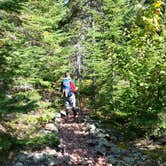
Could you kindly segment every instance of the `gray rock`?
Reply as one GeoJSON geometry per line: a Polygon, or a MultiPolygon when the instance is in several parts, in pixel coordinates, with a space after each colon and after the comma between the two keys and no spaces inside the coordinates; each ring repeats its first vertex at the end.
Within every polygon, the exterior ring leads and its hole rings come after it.
{"type": "Polygon", "coordinates": [[[124,156],[129,156],[130,152],[129,151],[125,149],[121,149],[121,154],[124,156]]]}
{"type": "Polygon", "coordinates": [[[58,132],[58,129],[55,124],[51,123],[47,123],[49,124],[46,124],[45,129],[50,131],[57,132],[58,132]]]}
{"type": "MultiPolygon", "coordinates": [[[[99,123],[94,121],[95,126],[99,128],[100,126],[100,124],[99,123]]],[[[103,131],[100,129],[99,129],[99,130],[103,131]]]]}
{"type": "Polygon", "coordinates": [[[110,137],[112,141],[116,142],[118,140],[116,136],[112,136],[110,137]]]}
{"type": "Polygon", "coordinates": [[[87,127],[86,132],[90,134],[95,134],[96,132],[96,126],[93,124],[87,124],[87,127]]]}
{"type": "Polygon", "coordinates": [[[107,137],[106,134],[105,134],[102,132],[98,132],[96,133],[98,137],[103,138],[107,137]]]}
{"type": "MultiPolygon", "coordinates": [[[[56,126],[59,127],[61,120],[62,116],[63,117],[61,113],[55,113],[55,121],[54,121],[56,126]]],[[[66,112],[64,116],[65,118],[66,114],[66,112]]]]}
{"type": "Polygon", "coordinates": [[[45,160],[45,155],[42,153],[36,153],[33,155],[33,159],[34,163],[38,163],[44,160],[45,160]]]}
{"type": "Polygon", "coordinates": [[[116,165],[117,166],[132,166],[130,165],[124,161],[123,160],[119,160],[116,165]]]}
{"type": "Polygon", "coordinates": [[[132,153],[132,156],[135,158],[140,159],[142,155],[140,152],[134,152],[136,153],[132,153]]]}
{"type": "Polygon", "coordinates": [[[47,156],[47,155],[50,156],[57,156],[57,151],[54,149],[50,149],[52,148],[47,147],[47,150],[45,150],[44,155],[47,156]]]}
{"type": "Polygon", "coordinates": [[[113,165],[117,164],[117,163],[119,159],[115,158],[113,155],[109,155],[108,157],[107,155],[107,162],[113,164],[113,165]]]}
{"type": "Polygon", "coordinates": [[[112,146],[111,149],[112,153],[115,154],[121,154],[121,149],[115,146],[112,146]]]}
{"type": "Polygon", "coordinates": [[[106,153],[106,147],[98,145],[96,147],[95,145],[95,150],[97,154],[105,155],[106,153]]]}
{"type": "Polygon", "coordinates": [[[87,161],[80,161],[78,164],[78,165],[87,166],[89,165],[89,162],[87,161]]]}
{"type": "Polygon", "coordinates": [[[135,165],[138,166],[152,166],[148,164],[147,164],[144,162],[140,160],[136,161],[135,159],[135,165]]]}
{"type": "Polygon", "coordinates": [[[89,116],[86,115],[84,119],[85,119],[86,122],[89,122],[91,119],[90,120],[89,116]]]}
{"type": "Polygon", "coordinates": [[[57,165],[57,159],[56,159],[52,156],[50,157],[49,155],[48,160],[48,164],[49,166],[53,166],[57,165]]]}
{"type": "Polygon", "coordinates": [[[25,154],[19,154],[17,157],[18,161],[25,161],[27,157],[25,154]]]}
{"type": "Polygon", "coordinates": [[[61,118],[55,118],[55,119],[54,123],[57,128],[61,127],[60,126],[61,118]]]}
{"type": "Polygon", "coordinates": [[[107,153],[107,148],[111,148],[111,144],[104,138],[100,138],[98,141],[98,143],[95,147],[95,149],[96,153],[104,155],[107,153]]]}
{"type": "Polygon", "coordinates": [[[124,139],[124,137],[120,135],[115,137],[117,138],[117,141],[123,141],[124,139]]]}
{"type": "Polygon", "coordinates": [[[18,162],[14,165],[17,166],[24,166],[24,164],[20,162],[18,162]]]}
{"type": "Polygon", "coordinates": [[[96,132],[96,127],[93,123],[91,126],[90,124],[90,133],[95,134],[96,132]]]}
{"type": "Polygon", "coordinates": [[[134,163],[134,158],[130,157],[124,157],[123,159],[126,164],[131,165],[134,163]]]}
{"type": "Polygon", "coordinates": [[[104,127],[105,132],[109,134],[109,135],[113,135],[113,129],[107,128],[105,129],[104,127]]]}
{"type": "Polygon", "coordinates": [[[140,166],[165,166],[165,164],[161,165],[159,164],[162,164],[157,162],[159,161],[151,160],[150,159],[148,160],[145,162],[146,161],[142,161],[143,164],[140,166]]]}
{"type": "Polygon", "coordinates": [[[146,155],[142,155],[141,158],[141,160],[145,161],[147,158],[147,156],[146,155]]]}
{"type": "Polygon", "coordinates": [[[111,146],[111,144],[104,138],[100,138],[98,142],[99,146],[102,146],[110,148],[111,146]]]}
{"type": "Polygon", "coordinates": [[[19,91],[24,90],[24,91],[29,90],[34,90],[34,88],[32,84],[25,84],[23,85],[17,85],[13,86],[13,90],[19,91]]]}
{"type": "Polygon", "coordinates": [[[66,114],[67,116],[66,111],[62,110],[59,114],[56,114],[56,118],[61,118],[66,116],[66,114]]]}
{"type": "MultiPolygon", "coordinates": [[[[61,113],[55,113],[55,118],[61,118],[61,113]]],[[[65,114],[66,114],[66,113],[65,112],[65,114]]]]}
{"type": "Polygon", "coordinates": [[[41,133],[42,134],[46,134],[44,135],[51,134],[51,131],[42,129],[42,130],[39,131],[39,135],[41,133]]]}
{"type": "Polygon", "coordinates": [[[95,139],[89,139],[88,141],[87,139],[87,144],[91,146],[95,146],[96,145],[98,141],[95,139]]]}
{"type": "Polygon", "coordinates": [[[7,100],[8,99],[12,99],[12,95],[6,95],[7,100]]]}

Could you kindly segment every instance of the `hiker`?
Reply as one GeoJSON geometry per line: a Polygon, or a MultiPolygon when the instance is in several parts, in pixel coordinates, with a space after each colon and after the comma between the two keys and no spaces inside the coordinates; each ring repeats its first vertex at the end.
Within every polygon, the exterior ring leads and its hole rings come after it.
{"type": "Polygon", "coordinates": [[[75,85],[70,76],[70,73],[68,72],[65,73],[65,78],[62,80],[61,85],[61,92],[64,98],[65,105],[66,109],[66,115],[68,119],[68,117],[69,109],[73,109],[72,110],[75,118],[77,114],[76,109],[76,103],[75,92],[77,91],[77,87],[76,89],[75,85]]]}

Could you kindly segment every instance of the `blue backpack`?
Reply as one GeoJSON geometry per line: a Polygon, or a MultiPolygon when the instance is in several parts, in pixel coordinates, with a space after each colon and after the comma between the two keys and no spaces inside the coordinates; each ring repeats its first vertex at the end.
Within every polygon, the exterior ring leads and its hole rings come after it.
{"type": "Polygon", "coordinates": [[[70,86],[70,84],[71,80],[69,79],[64,79],[62,82],[62,86],[63,92],[65,97],[71,97],[72,96],[72,92],[70,86]]]}

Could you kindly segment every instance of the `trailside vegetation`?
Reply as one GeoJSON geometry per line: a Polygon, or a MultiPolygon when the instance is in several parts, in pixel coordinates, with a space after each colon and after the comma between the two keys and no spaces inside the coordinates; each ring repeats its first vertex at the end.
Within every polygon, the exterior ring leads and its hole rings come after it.
{"type": "Polygon", "coordinates": [[[130,134],[132,138],[139,136],[154,137],[164,137],[165,135],[166,122],[165,109],[165,83],[166,79],[165,62],[165,42],[166,36],[165,15],[165,2],[162,0],[138,1],[120,0],[92,0],[88,1],[70,1],[67,3],[68,11],[65,19],[61,22],[64,27],[63,29],[70,33],[72,37],[72,44],[76,51],[73,55],[77,61],[74,69],[77,76],[81,81],[81,90],[85,98],[88,96],[90,106],[93,111],[92,116],[96,116],[113,125],[120,128],[120,131],[131,131],[134,133],[125,133],[129,136],[130,134]]]}
{"type": "Polygon", "coordinates": [[[84,43],[87,51],[85,77],[89,80],[89,84],[92,108],[94,108],[97,114],[104,119],[110,119],[110,122],[116,123],[116,127],[120,125],[120,127],[124,132],[124,125],[126,131],[133,131],[136,135],[149,136],[165,136],[166,121],[165,106],[165,83],[166,79],[165,62],[165,51],[166,27],[164,22],[165,16],[165,5],[164,1],[128,1],[121,0],[117,1],[111,0],[104,0],[103,3],[102,10],[97,10],[97,2],[94,2],[94,8],[89,9],[93,17],[93,26],[89,32],[88,31],[87,39],[84,43]]]}
{"type": "Polygon", "coordinates": [[[10,151],[10,149],[16,149],[20,147],[25,148],[39,148],[50,145],[58,145],[59,143],[58,132],[50,133],[45,133],[41,131],[44,126],[55,118],[55,114],[58,109],[59,101],[59,86],[57,82],[65,71],[69,68],[68,57],[72,52],[72,48],[65,41],[70,38],[70,35],[58,28],[58,24],[66,13],[67,9],[65,8],[63,3],[56,2],[51,0],[47,1],[43,0],[39,1],[17,0],[2,0],[0,3],[0,152],[10,151]]]}

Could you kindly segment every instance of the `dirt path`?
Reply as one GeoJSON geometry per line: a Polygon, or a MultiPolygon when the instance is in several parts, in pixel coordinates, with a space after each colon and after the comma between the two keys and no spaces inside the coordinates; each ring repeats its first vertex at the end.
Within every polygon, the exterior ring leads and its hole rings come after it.
{"type": "Polygon", "coordinates": [[[88,112],[88,110],[84,110],[82,116],[79,115],[76,121],[74,118],[71,112],[68,120],[62,119],[59,126],[59,129],[61,141],[61,146],[63,149],[64,154],[63,155],[67,157],[64,157],[64,161],[68,160],[67,162],[74,166],[80,165],[89,166],[104,166],[106,165],[109,166],[113,165],[111,164],[106,163],[106,159],[104,156],[95,154],[94,148],[88,145],[87,141],[90,139],[91,139],[89,135],[87,135],[87,127],[85,122],[84,121],[85,116],[88,112]]]}

